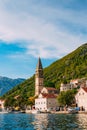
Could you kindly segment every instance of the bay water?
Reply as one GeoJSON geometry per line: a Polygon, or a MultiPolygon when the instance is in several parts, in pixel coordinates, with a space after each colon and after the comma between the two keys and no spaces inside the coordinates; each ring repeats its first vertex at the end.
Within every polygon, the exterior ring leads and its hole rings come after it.
{"type": "Polygon", "coordinates": [[[87,130],[87,115],[85,114],[28,114],[18,113],[16,114],[10,113],[6,114],[0,114],[0,130],[87,130]]]}

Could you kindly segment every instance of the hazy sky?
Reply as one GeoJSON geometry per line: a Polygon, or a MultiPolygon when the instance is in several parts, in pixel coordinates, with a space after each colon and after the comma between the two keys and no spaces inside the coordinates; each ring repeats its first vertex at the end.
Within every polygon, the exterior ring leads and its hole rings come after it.
{"type": "Polygon", "coordinates": [[[28,78],[34,74],[38,58],[40,56],[42,60],[43,66],[44,67],[48,66],[49,65],[54,61],[64,56],[72,51],[81,45],[87,42],[87,0],[0,0],[0,76],[6,76],[12,78],[16,78],[20,77],[24,78],[28,78]]]}

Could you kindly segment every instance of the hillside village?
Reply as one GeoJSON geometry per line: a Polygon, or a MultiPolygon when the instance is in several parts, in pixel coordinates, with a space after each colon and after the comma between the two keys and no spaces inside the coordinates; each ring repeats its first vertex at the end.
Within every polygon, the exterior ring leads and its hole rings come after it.
{"type": "MultiPolygon", "coordinates": [[[[58,94],[59,94],[57,89],[53,88],[49,86],[50,87],[44,87],[44,81],[43,70],[42,66],[41,59],[39,58],[36,70],[35,79],[35,95],[38,95],[38,98],[35,99],[35,109],[41,110],[42,111],[50,109],[53,110],[58,110],[56,109],[60,106],[59,105],[57,98],[58,94]]],[[[62,91],[66,91],[71,90],[75,88],[79,90],[78,91],[76,95],[75,96],[75,104],[79,107],[86,111],[87,109],[87,80],[86,82],[85,78],[81,79],[79,79],[71,80],[70,83],[66,84],[68,83],[65,84],[61,83],[60,90],[60,94],[62,91]]]]}
{"type": "MultiPolygon", "coordinates": [[[[34,75],[30,78],[26,80],[22,83],[16,86],[8,92],[1,97],[0,104],[5,104],[5,107],[15,107],[20,106],[18,107],[24,109],[29,105],[33,105],[35,109],[39,109],[44,110],[50,109],[57,110],[57,109],[60,105],[60,103],[58,101],[58,96],[63,92],[67,92],[70,90],[76,90],[77,93],[74,93],[74,102],[72,102],[72,103],[86,111],[87,110],[86,99],[87,93],[86,89],[87,85],[87,72],[86,74],[87,66],[87,43],[85,44],[84,44],[66,56],[56,61],[46,68],[43,69],[40,57],[38,60],[38,63],[36,67],[35,75],[34,75]],[[43,102],[41,101],[42,99],[43,101],[43,102]],[[46,103],[49,102],[48,104],[46,103]],[[30,100],[31,98],[31,102],[30,100]]],[[[65,105],[64,103],[63,107],[65,105]]]]}
{"type": "MultiPolygon", "coordinates": [[[[87,82],[85,78],[79,79],[75,79],[70,81],[70,83],[61,83],[60,88],[60,92],[55,88],[53,87],[48,86],[50,87],[48,87],[44,86],[44,80],[43,69],[40,57],[38,60],[38,63],[36,67],[35,78],[35,102],[32,108],[33,109],[42,111],[46,111],[45,112],[49,110],[53,111],[58,110],[58,109],[60,105],[57,98],[59,94],[59,93],[64,92],[68,91],[69,90],[77,89],[78,91],[76,95],[75,96],[75,102],[74,102],[79,108],[83,108],[83,110],[87,111],[87,82]]],[[[0,100],[0,107],[4,107],[4,101],[2,100],[0,100]]],[[[17,95],[16,97],[18,97],[17,95]]]]}

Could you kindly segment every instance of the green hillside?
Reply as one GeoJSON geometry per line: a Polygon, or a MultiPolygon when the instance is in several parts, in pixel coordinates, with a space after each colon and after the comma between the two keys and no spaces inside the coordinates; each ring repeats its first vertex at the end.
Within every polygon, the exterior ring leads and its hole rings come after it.
{"type": "MultiPolygon", "coordinates": [[[[72,79],[87,77],[87,44],[85,44],[81,46],[71,53],[64,57],[56,61],[46,68],[44,70],[44,80],[45,78],[44,83],[47,87],[48,86],[59,88],[61,82],[68,82],[72,79]]],[[[29,97],[34,95],[34,88],[35,84],[34,86],[35,80],[33,75],[30,79],[28,79],[21,84],[15,87],[3,96],[3,98],[5,98],[9,100],[10,98],[13,102],[13,99],[11,99],[18,95],[20,95],[21,99],[23,98],[24,102],[28,103],[27,102],[27,100],[29,97]]]]}
{"type": "Polygon", "coordinates": [[[54,84],[55,82],[56,87],[58,85],[59,87],[60,82],[64,82],[65,81],[69,82],[72,79],[87,77],[87,44],[85,44],[81,46],[71,53],[64,57],[59,60],[58,60],[52,64],[48,67],[44,69],[45,80],[52,81],[54,84]]]}

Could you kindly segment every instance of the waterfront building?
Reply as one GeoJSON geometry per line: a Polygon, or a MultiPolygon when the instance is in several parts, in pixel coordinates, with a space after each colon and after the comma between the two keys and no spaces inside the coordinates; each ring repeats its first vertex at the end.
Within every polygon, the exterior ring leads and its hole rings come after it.
{"type": "Polygon", "coordinates": [[[78,107],[83,108],[83,110],[87,111],[87,87],[81,87],[77,93],[75,97],[76,103],[78,107]]]}
{"type": "Polygon", "coordinates": [[[39,97],[35,99],[35,109],[37,109],[41,111],[47,111],[48,109],[53,110],[57,108],[58,107],[58,103],[57,98],[58,93],[57,89],[53,88],[49,86],[50,87],[44,87],[44,81],[43,70],[41,60],[39,57],[38,63],[36,68],[35,81],[35,95],[36,95],[39,97]]]}
{"type": "Polygon", "coordinates": [[[52,110],[56,110],[58,106],[57,95],[55,95],[51,93],[50,94],[48,93],[40,93],[37,99],[35,99],[35,108],[36,110],[45,111],[52,110]]]}

